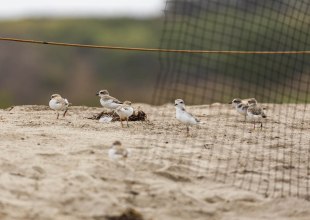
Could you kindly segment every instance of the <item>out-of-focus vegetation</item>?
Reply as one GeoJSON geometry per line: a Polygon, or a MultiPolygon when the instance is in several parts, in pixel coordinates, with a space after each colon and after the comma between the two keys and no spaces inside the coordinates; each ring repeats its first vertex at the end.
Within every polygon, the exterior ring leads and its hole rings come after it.
{"type": "MultiPolygon", "coordinates": [[[[0,106],[7,106],[13,104],[47,104],[50,94],[57,92],[65,96],[76,105],[100,105],[95,94],[100,89],[108,89],[112,95],[122,100],[127,100],[150,103],[158,73],[161,72],[157,89],[156,105],[169,102],[176,98],[183,98],[189,103],[225,102],[233,97],[254,97],[263,102],[309,102],[310,76],[310,55],[270,55],[164,54],[160,55],[162,66],[161,70],[157,53],[100,50],[0,42],[0,106]]],[[[0,21],[0,36],[75,43],[154,48],[159,47],[177,49],[234,50],[274,51],[310,50],[310,16],[308,12],[310,3],[306,1],[290,1],[286,0],[270,1],[225,0],[221,1],[171,1],[167,7],[165,22],[160,19],[137,20],[133,19],[92,19],[52,20],[44,19],[17,21],[0,21]]]]}
{"type": "MultiPolygon", "coordinates": [[[[171,0],[169,5],[164,29],[163,46],[170,48],[217,50],[274,51],[289,51],[310,50],[310,16],[308,12],[310,8],[310,1],[300,0],[259,1],[231,0],[215,1],[211,0],[201,1],[183,1],[171,0]]],[[[310,76],[310,55],[219,55],[215,54],[205,55],[189,55],[185,54],[177,55],[168,54],[163,56],[165,74],[170,73],[171,77],[162,77],[162,84],[166,84],[166,88],[159,95],[166,98],[166,101],[171,100],[177,94],[192,103],[220,102],[236,97],[255,97],[262,102],[310,102],[309,90],[310,76]]]]}
{"type": "MultiPolygon", "coordinates": [[[[129,52],[94,49],[89,49],[15,43],[9,42],[0,42],[0,107],[5,107],[14,104],[47,104],[52,93],[59,93],[66,97],[75,105],[99,105],[98,98],[94,96],[99,89],[108,89],[112,95],[122,100],[149,102],[151,98],[155,79],[159,71],[158,53],[129,52]]],[[[137,47],[158,47],[160,38],[162,21],[158,19],[137,20],[136,19],[67,19],[61,20],[37,19],[17,21],[0,21],[0,36],[5,37],[11,37],[50,41],[55,41],[73,43],[137,47]]]]}

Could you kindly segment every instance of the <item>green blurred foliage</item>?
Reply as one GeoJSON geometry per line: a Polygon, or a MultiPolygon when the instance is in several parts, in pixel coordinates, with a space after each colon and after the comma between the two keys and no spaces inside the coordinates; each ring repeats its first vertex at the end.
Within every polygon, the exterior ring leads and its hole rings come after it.
{"type": "MultiPolygon", "coordinates": [[[[5,99],[0,98],[0,107],[5,107],[11,104],[47,104],[51,94],[57,92],[68,98],[74,105],[99,105],[98,99],[94,94],[101,89],[108,89],[112,95],[122,100],[127,99],[136,102],[149,102],[152,94],[152,87],[159,71],[158,54],[154,53],[119,51],[39,45],[23,44],[8,42],[0,42],[0,89],[7,94],[5,99]]],[[[120,46],[137,47],[158,47],[160,38],[162,21],[158,19],[148,19],[144,20],[120,18],[121,19],[58,19],[54,20],[46,19],[36,19],[16,21],[0,21],[0,33],[2,37],[11,37],[50,41],[87,44],[120,46]]]]}

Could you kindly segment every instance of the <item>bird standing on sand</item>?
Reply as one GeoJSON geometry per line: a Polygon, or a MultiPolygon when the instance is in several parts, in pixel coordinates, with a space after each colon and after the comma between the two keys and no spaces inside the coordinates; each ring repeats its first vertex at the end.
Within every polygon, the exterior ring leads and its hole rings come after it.
{"type": "Polygon", "coordinates": [[[50,99],[49,104],[50,108],[56,111],[57,113],[57,120],[59,117],[59,112],[57,111],[64,111],[63,116],[64,118],[66,114],[67,113],[69,105],[70,104],[66,98],[62,98],[59,94],[53,94],[50,99]]]}
{"type": "Polygon", "coordinates": [[[186,125],[187,129],[187,134],[189,137],[189,126],[193,125],[197,125],[200,124],[200,121],[191,114],[187,112],[185,108],[185,104],[183,100],[181,99],[176,99],[175,102],[176,115],[176,119],[180,121],[181,122],[186,125]]]}
{"type": "Polygon", "coordinates": [[[129,127],[128,123],[129,117],[133,114],[134,110],[132,106],[131,107],[131,102],[129,101],[125,101],[122,105],[117,108],[116,109],[115,111],[118,115],[120,117],[121,125],[123,128],[123,124],[122,121],[125,120],[127,121],[127,127],[129,127]]]}
{"type": "Polygon", "coordinates": [[[248,108],[247,111],[247,116],[251,119],[253,120],[254,124],[254,128],[255,130],[255,125],[256,121],[259,121],[261,124],[261,130],[263,126],[262,119],[262,118],[266,118],[267,117],[262,107],[259,106],[255,103],[251,103],[248,108]]]}
{"type": "Polygon", "coordinates": [[[257,102],[255,98],[243,99],[243,100],[239,98],[236,98],[232,100],[233,101],[228,104],[232,104],[232,105],[236,110],[239,114],[244,115],[244,119],[246,120],[247,114],[247,110],[250,104],[254,103],[257,104],[257,102]]]}
{"type": "Polygon", "coordinates": [[[123,104],[122,102],[115,98],[109,95],[109,92],[106,90],[100,90],[96,95],[100,97],[100,102],[102,106],[111,110],[114,110],[123,104]]]}
{"type": "Polygon", "coordinates": [[[129,150],[122,146],[121,142],[119,141],[115,141],[112,145],[108,152],[109,158],[113,160],[126,159],[129,155],[129,150]]]}

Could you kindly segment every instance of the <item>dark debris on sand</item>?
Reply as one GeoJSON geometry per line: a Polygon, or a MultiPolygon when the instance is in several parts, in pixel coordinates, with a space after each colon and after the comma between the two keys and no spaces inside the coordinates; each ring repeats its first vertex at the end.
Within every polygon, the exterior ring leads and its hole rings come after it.
{"type": "Polygon", "coordinates": [[[121,215],[117,216],[106,216],[106,219],[109,220],[141,220],[145,219],[143,217],[139,212],[132,208],[129,208],[125,210],[121,215]]]}
{"type": "MultiPolygon", "coordinates": [[[[97,120],[104,116],[109,116],[113,118],[112,121],[120,121],[120,119],[118,115],[116,113],[112,112],[106,112],[104,111],[100,113],[92,116],[90,117],[88,117],[88,119],[97,120]]],[[[129,121],[146,121],[147,119],[147,117],[146,113],[140,110],[138,111],[134,111],[133,116],[132,114],[129,118],[129,121]]]]}

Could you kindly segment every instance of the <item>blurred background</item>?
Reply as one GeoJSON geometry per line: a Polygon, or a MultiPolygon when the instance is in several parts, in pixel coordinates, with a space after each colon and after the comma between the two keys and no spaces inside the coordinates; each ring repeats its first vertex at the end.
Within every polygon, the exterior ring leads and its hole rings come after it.
{"type": "MultiPolygon", "coordinates": [[[[158,53],[128,52],[38,45],[24,44],[0,41],[0,107],[6,107],[12,105],[37,104],[47,104],[52,93],[59,93],[66,97],[75,105],[84,105],[99,106],[98,98],[94,95],[99,89],[108,89],[112,95],[122,100],[129,100],[137,102],[150,102],[154,81],[159,72],[158,53]]],[[[150,0],[146,1],[134,0],[116,0],[110,1],[90,0],[86,1],[82,0],[51,1],[45,0],[36,0],[20,1],[14,0],[2,2],[0,9],[0,36],[50,41],[55,41],[73,43],[137,47],[158,47],[161,34],[162,18],[165,0],[150,0]]]]}
{"type": "MultiPolygon", "coordinates": [[[[310,50],[310,0],[304,0],[180,0],[169,0],[166,7],[165,20],[163,27],[161,41],[161,47],[165,48],[201,50],[256,51],[299,51],[310,50]]],[[[310,54],[304,54],[204,54],[168,54],[160,53],[161,69],[154,103],[161,103],[170,102],[177,97],[182,97],[188,104],[204,104],[218,102],[227,103],[235,97],[245,98],[254,96],[259,102],[270,103],[310,103],[310,54]]]]}
{"type": "MultiPolygon", "coordinates": [[[[188,104],[200,104],[216,102],[228,102],[234,97],[256,97],[260,102],[283,103],[299,103],[310,102],[310,55],[243,55],[159,53],[112,51],[106,50],[23,44],[0,41],[0,107],[25,104],[47,104],[51,93],[59,93],[66,97],[75,105],[99,106],[98,98],[94,94],[101,89],[108,89],[112,95],[120,99],[156,104],[171,102],[176,98],[184,98],[188,104]]],[[[310,38],[309,34],[310,20],[310,2],[306,0],[279,0],[275,1],[263,0],[146,0],[115,0],[111,1],[89,0],[69,0],[63,1],[29,0],[25,2],[13,0],[2,3],[0,10],[0,36],[59,42],[134,47],[181,49],[279,51],[310,50],[310,38]]]]}

